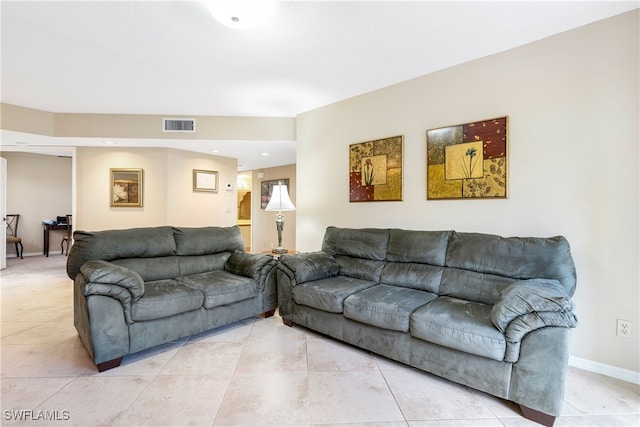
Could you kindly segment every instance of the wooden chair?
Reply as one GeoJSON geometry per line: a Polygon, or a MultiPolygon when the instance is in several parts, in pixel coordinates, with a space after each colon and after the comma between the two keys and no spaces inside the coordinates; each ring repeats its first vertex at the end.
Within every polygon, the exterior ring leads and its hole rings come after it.
{"type": "Polygon", "coordinates": [[[6,244],[15,244],[16,256],[23,259],[23,246],[21,238],[19,238],[17,234],[20,214],[7,214],[5,218],[6,226],[6,244]]]}
{"type": "Polygon", "coordinates": [[[68,214],[66,216],[66,227],[67,225],[66,233],[63,237],[61,243],[61,254],[64,253],[68,257],[70,245],[72,244],[72,215],[68,214]],[[66,254],[64,250],[64,245],[66,242],[66,254]]]}

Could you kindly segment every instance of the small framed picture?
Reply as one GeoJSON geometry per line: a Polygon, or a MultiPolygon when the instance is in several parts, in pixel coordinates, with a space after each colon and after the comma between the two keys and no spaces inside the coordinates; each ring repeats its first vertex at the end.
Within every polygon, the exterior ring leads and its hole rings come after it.
{"type": "Polygon", "coordinates": [[[194,169],[193,172],[193,191],[206,192],[218,192],[218,185],[219,181],[218,176],[218,171],[214,171],[194,169]]]}
{"type": "Polygon", "coordinates": [[[110,207],[143,207],[143,169],[124,169],[110,168],[110,207]]]}
{"type": "Polygon", "coordinates": [[[285,185],[289,188],[289,177],[284,179],[280,179],[263,181],[261,183],[261,209],[266,209],[267,206],[270,200],[274,185],[280,184],[285,185]]]}

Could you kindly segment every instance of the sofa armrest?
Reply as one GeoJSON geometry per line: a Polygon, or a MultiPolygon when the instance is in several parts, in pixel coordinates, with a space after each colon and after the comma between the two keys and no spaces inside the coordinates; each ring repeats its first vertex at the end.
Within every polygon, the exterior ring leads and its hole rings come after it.
{"type": "Polygon", "coordinates": [[[555,326],[576,327],[577,319],[573,313],[574,305],[562,286],[558,281],[545,279],[531,279],[518,282],[504,289],[492,309],[491,319],[494,325],[503,333],[512,332],[514,336],[523,335],[532,330],[547,326],[555,326]]]}
{"type": "Polygon", "coordinates": [[[261,254],[253,254],[237,251],[232,253],[225,264],[225,270],[236,275],[252,278],[261,284],[265,281],[267,276],[276,265],[276,262],[271,255],[261,254]]]}
{"type": "MultiPolygon", "coordinates": [[[[104,291],[98,291],[98,289],[108,288],[110,284],[129,293],[132,303],[136,302],[144,295],[144,282],[139,274],[125,267],[119,266],[106,261],[99,261],[88,261],[81,267],[80,271],[87,283],[84,288],[83,293],[87,296],[95,291],[102,295],[104,291]]],[[[120,294],[119,290],[115,289],[107,292],[113,297],[120,294]]]]}
{"type": "Polygon", "coordinates": [[[330,255],[324,252],[313,252],[311,253],[305,253],[294,255],[282,255],[280,259],[281,270],[285,271],[288,269],[296,284],[298,284],[321,279],[331,277],[338,275],[340,268],[336,260],[330,255]]]}

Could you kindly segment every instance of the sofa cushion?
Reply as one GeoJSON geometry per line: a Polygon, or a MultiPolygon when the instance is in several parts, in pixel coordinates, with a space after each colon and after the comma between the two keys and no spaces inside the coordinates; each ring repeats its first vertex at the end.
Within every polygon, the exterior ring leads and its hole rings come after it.
{"type": "Polygon", "coordinates": [[[180,283],[172,279],[161,280],[145,282],[145,291],[143,296],[136,303],[131,306],[132,319],[135,321],[145,321],[167,317],[200,308],[203,304],[203,294],[197,290],[180,283]]]}
{"type": "Polygon", "coordinates": [[[380,279],[380,283],[385,284],[417,289],[434,293],[438,293],[439,288],[443,271],[443,267],[434,266],[432,265],[407,262],[387,262],[384,267],[380,279]]]}
{"type": "MultiPolygon", "coordinates": [[[[576,276],[575,267],[570,252],[569,244],[565,238],[560,236],[548,238],[522,237],[503,237],[494,235],[477,233],[463,233],[453,232],[450,236],[446,259],[447,267],[471,271],[481,274],[508,277],[519,279],[545,278],[559,281],[565,289],[567,295],[572,296],[576,285],[576,276]]],[[[446,275],[443,279],[442,287],[453,292],[464,293],[463,284],[455,281],[448,282],[446,275]]],[[[464,295],[460,297],[467,299],[464,295]]]]}
{"type": "Polygon", "coordinates": [[[344,300],[351,295],[376,285],[375,282],[341,276],[336,276],[328,278],[301,284],[294,287],[292,293],[294,301],[298,304],[307,306],[328,312],[335,313],[342,313],[344,300]]]}
{"type": "Polygon", "coordinates": [[[409,262],[434,265],[435,266],[444,266],[448,242],[451,231],[416,231],[412,230],[390,229],[389,244],[386,259],[393,262],[409,262]]]}
{"type": "Polygon", "coordinates": [[[354,294],[344,300],[344,317],[381,328],[408,333],[410,315],[419,307],[437,298],[436,294],[417,290],[395,286],[379,285],[354,294]]]}
{"type": "Polygon", "coordinates": [[[236,225],[229,227],[200,227],[196,228],[180,227],[175,227],[174,229],[177,255],[199,255],[212,254],[224,252],[245,251],[245,245],[239,227],[236,225]]]}
{"type": "Polygon", "coordinates": [[[229,304],[254,297],[258,295],[258,285],[256,281],[247,277],[235,275],[223,270],[219,270],[178,277],[177,280],[184,284],[200,291],[204,294],[204,307],[207,309],[229,304]]]}
{"type": "Polygon", "coordinates": [[[179,274],[176,274],[174,277],[187,275],[217,270],[224,270],[224,267],[231,254],[227,252],[222,252],[222,253],[203,255],[181,256],[177,257],[179,268],[179,274]]]}
{"type": "Polygon", "coordinates": [[[380,282],[380,276],[384,267],[385,263],[384,261],[373,260],[336,255],[335,259],[339,267],[339,275],[346,276],[358,279],[376,282],[380,282]]]}
{"type": "Polygon", "coordinates": [[[410,328],[410,334],[414,337],[450,348],[500,361],[504,359],[506,348],[506,338],[493,324],[491,320],[491,312],[492,306],[448,297],[440,297],[428,304],[419,308],[411,315],[410,328]]]}
{"type": "Polygon", "coordinates": [[[454,268],[445,267],[442,274],[442,278],[438,294],[442,296],[448,296],[465,300],[492,305],[499,299],[502,291],[518,282],[517,278],[508,277],[485,273],[454,268]]]}
{"type": "Polygon", "coordinates": [[[339,228],[329,226],[326,230],[322,245],[322,251],[334,256],[341,255],[358,258],[383,261],[385,258],[389,240],[389,231],[386,229],[361,229],[339,228]]]}
{"type": "Polygon", "coordinates": [[[163,257],[175,255],[176,251],[176,246],[172,227],[167,226],[99,231],[91,232],[78,230],[74,232],[74,242],[67,260],[67,274],[73,281],[84,263],[91,260],[103,260],[110,261],[123,258],[142,258],[163,257]]]}
{"type": "Polygon", "coordinates": [[[178,257],[172,256],[167,257],[141,258],[131,258],[112,260],[112,264],[118,265],[134,271],[140,275],[144,281],[151,281],[174,278],[180,274],[180,271],[178,257]]]}

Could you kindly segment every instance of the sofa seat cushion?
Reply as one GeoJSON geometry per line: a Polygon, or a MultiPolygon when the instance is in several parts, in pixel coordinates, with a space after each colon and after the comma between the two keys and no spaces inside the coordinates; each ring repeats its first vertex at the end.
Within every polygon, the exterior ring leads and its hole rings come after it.
{"type": "Polygon", "coordinates": [[[258,296],[258,285],[256,281],[250,278],[233,274],[223,270],[213,271],[178,277],[177,280],[186,285],[199,290],[204,294],[204,308],[209,309],[216,307],[229,304],[258,296]]]}
{"type": "Polygon", "coordinates": [[[202,307],[204,298],[202,292],[185,285],[173,279],[165,279],[155,281],[145,282],[145,288],[144,295],[136,303],[131,306],[131,313],[133,321],[147,321],[171,316],[200,308],[202,307]]]}
{"type": "Polygon", "coordinates": [[[493,325],[490,314],[493,306],[449,297],[440,297],[424,306],[419,308],[411,315],[410,328],[410,334],[414,337],[418,338],[447,347],[500,361],[504,359],[506,348],[506,337],[493,325]]]}
{"type": "Polygon", "coordinates": [[[428,292],[396,286],[379,285],[351,295],[344,300],[344,317],[381,328],[407,333],[409,328],[410,315],[419,307],[437,298],[435,294],[428,292]]]}
{"type": "Polygon", "coordinates": [[[343,313],[343,308],[344,300],[348,297],[353,294],[375,286],[375,282],[343,276],[337,276],[305,283],[295,286],[292,293],[294,301],[298,304],[333,313],[343,313]]]}

